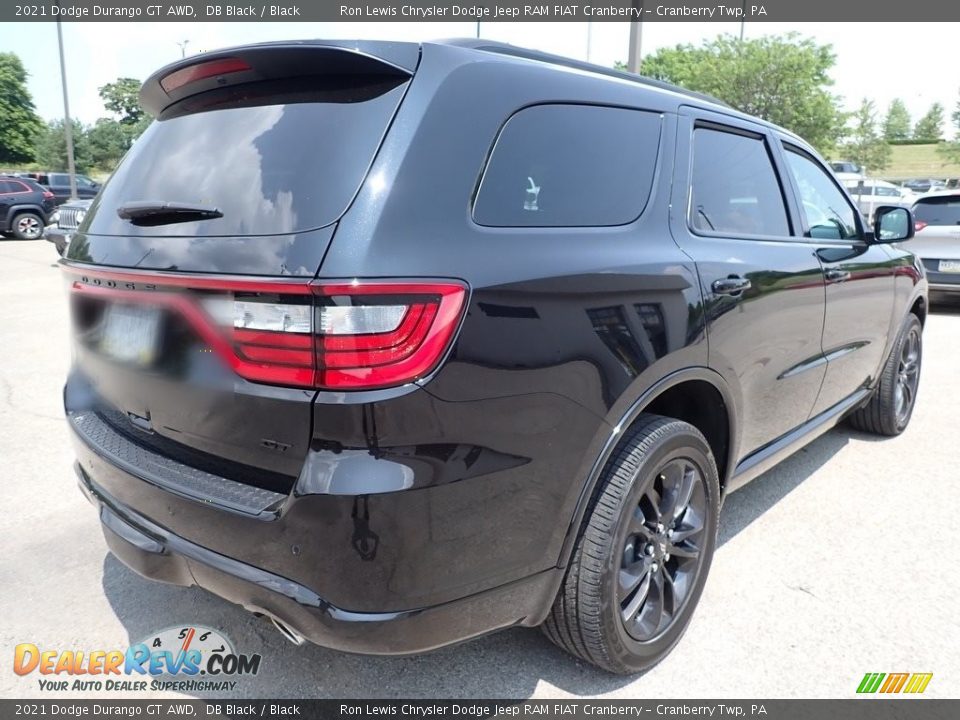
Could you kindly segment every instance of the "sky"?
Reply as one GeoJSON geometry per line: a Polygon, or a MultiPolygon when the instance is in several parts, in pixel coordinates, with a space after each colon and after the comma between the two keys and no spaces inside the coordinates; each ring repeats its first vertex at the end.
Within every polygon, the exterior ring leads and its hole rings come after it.
{"type": "MultiPolygon", "coordinates": [[[[321,38],[347,38],[413,40],[476,36],[477,24],[468,22],[374,23],[83,23],[63,23],[70,106],[73,116],[88,124],[106,115],[97,88],[122,76],[143,80],[155,70],[180,58],[182,42],[188,55],[244,43],[271,40],[321,38]]],[[[945,106],[948,120],[957,103],[960,86],[960,64],[957,59],[955,23],[773,23],[746,23],[745,37],[794,32],[832,45],[837,58],[832,74],[835,94],[842,95],[846,109],[854,110],[864,96],[873,100],[882,114],[895,96],[904,99],[914,122],[937,100],[945,106]]],[[[506,23],[481,23],[481,37],[583,59],[607,66],[626,58],[630,24],[622,22],[570,23],[506,23]]],[[[21,57],[29,73],[29,87],[39,114],[46,119],[63,116],[63,104],[58,62],[56,27],[55,23],[0,23],[0,51],[13,51],[21,57]]],[[[648,22],[642,26],[642,54],[680,43],[698,43],[724,33],[740,34],[740,23],[648,22]]]]}

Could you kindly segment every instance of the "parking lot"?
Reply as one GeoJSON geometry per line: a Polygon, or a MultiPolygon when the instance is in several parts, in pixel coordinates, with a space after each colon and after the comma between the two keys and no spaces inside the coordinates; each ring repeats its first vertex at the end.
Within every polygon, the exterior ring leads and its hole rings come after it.
{"type": "Polygon", "coordinates": [[[20,678],[11,670],[12,646],[29,641],[45,649],[123,649],[154,631],[187,623],[215,627],[231,638],[238,651],[263,655],[260,674],[241,680],[231,697],[459,697],[463,698],[597,696],[633,698],[852,697],[865,672],[933,672],[926,696],[960,697],[960,521],[960,307],[937,307],[928,319],[919,403],[908,431],[894,440],[881,440],[843,428],[836,429],[728,499],[721,518],[720,544],[703,599],[685,638],[664,663],[642,677],[616,678],[572,660],[535,631],[513,630],[416,658],[355,657],[312,646],[293,647],[265,622],[198,589],[183,589],[149,582],[132,573],[107,553],[94,511],[76,489],[60,394],[70,360],[65,295],[52,244],[0,240],[0,454],[5,472],[5,511],[0,518],[0,587],[0,633],[5,660],[0,665],[0,691],[3,697],[41,697],[36,674],[20,678]]]}

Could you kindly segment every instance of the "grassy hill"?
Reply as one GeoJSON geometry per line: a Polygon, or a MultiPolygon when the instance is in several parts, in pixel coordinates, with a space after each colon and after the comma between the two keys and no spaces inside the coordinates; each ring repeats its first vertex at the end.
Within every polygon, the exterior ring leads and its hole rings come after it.
{"type": "Polygon", "coordinates": [[[945,163],[943,158],[936,152],[937,144],[927,145],[892,145],[892,160],[890,165],[877,175],[889,179],[905,179],[921,177],[943,178],[954,177],[960,177],[960,164],[945,163]]]}

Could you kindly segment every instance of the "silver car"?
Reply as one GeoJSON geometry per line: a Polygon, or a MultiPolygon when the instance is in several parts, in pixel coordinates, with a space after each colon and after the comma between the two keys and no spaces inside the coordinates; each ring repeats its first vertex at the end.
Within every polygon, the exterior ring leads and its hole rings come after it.
{"type": "Polygon", "coordinates": [[[843,183],[868,222],[872,223],[875,209],[880,206],[896,206],[909,207],[916,198],[911,192],[892,183],[877,179],[865,178],[857,180],[844,180],[843,183]]]}
{"type": "Polygon", "coordinates": [[[915,238],[909,242],[909,249],[921,258],[926,268],[931,291],[956,294],[960,297],[960,189],[930,193],[919,198],[913,206],[916,228],[915,238]]]}

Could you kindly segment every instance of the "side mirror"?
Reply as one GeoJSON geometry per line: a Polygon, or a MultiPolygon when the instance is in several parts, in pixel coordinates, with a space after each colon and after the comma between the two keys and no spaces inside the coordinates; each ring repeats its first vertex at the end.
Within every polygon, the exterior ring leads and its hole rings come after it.
{"type": "Polygon", "coordinates": [[[914,220],[911,211],[903,207],[891,206],[879,206],[874,210],[873,239],[875,243],[892,243],[904,241],[914,237],[915,231],[914,220]]]}

